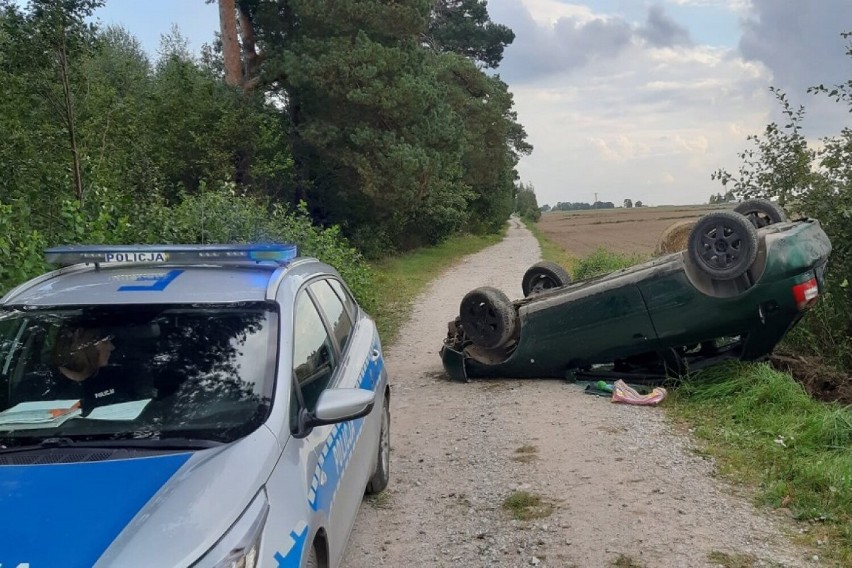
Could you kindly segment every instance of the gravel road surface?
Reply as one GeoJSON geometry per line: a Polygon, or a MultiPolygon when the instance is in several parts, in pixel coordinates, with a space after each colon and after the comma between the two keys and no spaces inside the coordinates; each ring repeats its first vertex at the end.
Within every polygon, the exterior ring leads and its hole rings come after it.
{"type": "Polygon", "coordinates": [[[815,554],[791,544],[792,524],[782,514],[755,510],[747,493],[714,477],[714,462],[694,451],[689,435],[670,424],[662,408],[612,404],[608,399],[584,394],[579,385],[557,380],[478,380],[465,384],[450,382],[443,371],[438,354],[448,321],[455,317],[461,297],[472,288],[484,285],[497,286],[513,298],[521,297],[520,283],[525,269],[541,258],[537,241],[520,222],[513,220],[505,240],[479,253],[468,256],[434,282],[416,302],[413,312],[395,345],[385,351],[392,384],[391,481],[385,493],[362,504],[343,564],[344,568],[401,567],[610,567],[672,568],[721,566],[722,555],[753,562],[736,566],[809,567],[822,565],[815,554]],[[525,521],[513,520],[502,502],[518,490],[539,496],[553,511],[546,517],[525,521]]]}

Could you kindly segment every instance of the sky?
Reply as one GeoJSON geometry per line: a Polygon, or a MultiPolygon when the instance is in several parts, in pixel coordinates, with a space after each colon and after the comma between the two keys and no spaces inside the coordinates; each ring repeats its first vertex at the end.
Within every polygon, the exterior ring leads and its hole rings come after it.
{"type": "MultiPolygon", "coordinates": [[[[516,35],[496,73],[510,86],[518,116],[535,150],[517,165],[522,183],[533,185],[539,203],[611,201],[620,206],[626,198],[649,205],[707,203],[711,194],[725,191],[710,175],[720,167],[735,173],[742,161],[737,154],[751,147],[746,136],[761,133],[769,122],[784,123],[770,86],[783,90],[795,107],[806,106],[805,133],[816,145],[821,137],[839,134],[843,126],[852,127],[852,114],[840,104],[807,92],[808,86],[840,84],[852,79],[852,58],[845,54],[850,43],[839,34],[852,30],[852,0],[594,0],[579,2],[555,0],[488,0],[488,9],[493,21],[510,27],[516,35]]],[[[96,14],[103,24],[119,24],[135,35],[155,59],[161,37],[175,23],[196,54],[204,42],[211,42],[218,27],[218,6],[199,0],[111,0],[96,14]]]]}

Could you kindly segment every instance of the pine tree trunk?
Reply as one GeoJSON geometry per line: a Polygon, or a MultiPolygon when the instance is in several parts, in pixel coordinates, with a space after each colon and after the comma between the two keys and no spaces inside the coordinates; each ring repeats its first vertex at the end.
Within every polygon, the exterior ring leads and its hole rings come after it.
{"type": "Polygon", "coordinates": [[[219,0],[220,25],[224,64],[225,77],[225,81],[228,85],[235,86],[239,86],[242,82],[242,75],[240,45],[237,38],[237,26],[235,0],[219,0]]]}

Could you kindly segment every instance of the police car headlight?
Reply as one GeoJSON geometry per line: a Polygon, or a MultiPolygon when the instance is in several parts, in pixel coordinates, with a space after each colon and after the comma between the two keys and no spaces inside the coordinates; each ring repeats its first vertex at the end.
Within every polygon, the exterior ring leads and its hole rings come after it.
{"type": "Polygon", "coordinates": [[[249,506],[237,521],[212,549],[207,552],[201,560],[194,564],[192,568],[255,568],[260,554],[261,537],[268,513],[269,507],[265,490],[261,490],[249,506]]]}

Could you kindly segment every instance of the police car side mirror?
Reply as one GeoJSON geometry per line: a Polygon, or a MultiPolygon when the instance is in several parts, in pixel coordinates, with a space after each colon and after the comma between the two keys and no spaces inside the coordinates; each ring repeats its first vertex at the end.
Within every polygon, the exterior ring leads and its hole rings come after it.
{"type": "Polygon", "coordinates": [[[303,409],[300,419],[300,430],[304,432],[311,428],[318,426],[338,423],[363,417],[371,412],[375,403],[376,392],[370,390],[354,388],[343,388],[341,389],[330,389],[323,392],[317,402],[316,409],[312,412],[303,409]]]}

